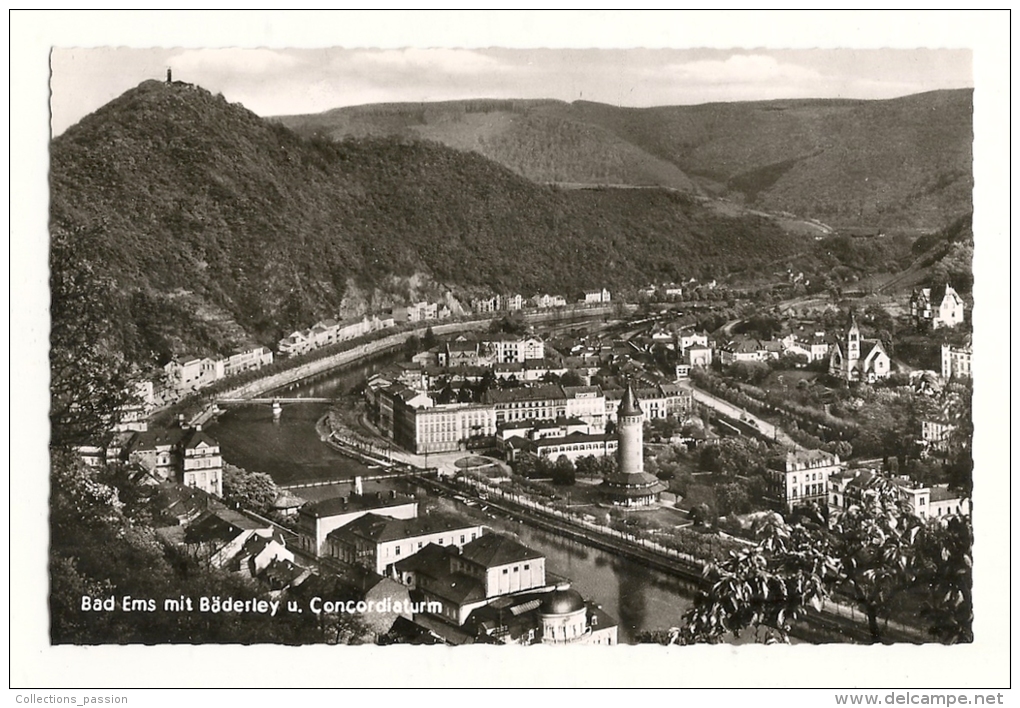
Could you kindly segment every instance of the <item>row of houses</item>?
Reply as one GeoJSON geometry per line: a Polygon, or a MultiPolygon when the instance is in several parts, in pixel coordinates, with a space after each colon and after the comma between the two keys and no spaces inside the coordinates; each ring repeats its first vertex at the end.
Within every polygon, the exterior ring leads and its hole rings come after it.
{"type": "Polygon", "coordinates": [[[374,496],[359,494],[305,504],[299,511],[298,530],[306,550],[348,567],[360,568],[373,576],[394,580],[402,586],[420,610],[409,621],[450,644],[485,643],[520,644],[616,644],[618,624],[597,605],[586,601],[562,579],[549,578],[544,555],[509,537],[491,532],[480,523],[437,512],[419,516],[417,501],[410,497],[381,493],[374,496]]]}
{"type": "Polygon", "coordinates": [[[372,332],[392,327],[395,323],[395,315],[385,313],[382,317],[372,314],[340,321],[328,319],[319,322],[309,329],[293,332],[279,341],[278,350],[281,356],[293,356],[306,353],[320,347],[354,339],[372,332]]]}
{"type": "Polygon", "coordinates": [[[546,355],[546,348],[542,339],[534,336],[519,336],[507,334],[484,334],[476,336],[460,335],[450,341],[444,342],[412,357],[413,363],[451,368],[474,367],[490,367],[496,364],[521,363],[544,359],[546,355]]]}
{"type": "Polygon", "coordinates": [[[215,359],[204,357],[191,357],[172,360],[164,366],[165,378],[168,389],[178,395],[183,393],[195,391],[210,385],[218,380],[236,375],[240,373],[272,364],[275,355],[266,347],[256,347],[250,349],[239,351],[226,357],[215,359]]]}
{"type": "Polygon", "coordinates": [[[153,523],[158,537],[165,543],[202,564],[237,575],[260,585],[274,602],[297,597],[313,611],[321,611],[323,599],[335,603],[349,601],[352,607],[361,601],[374,610],[362,614],[361,618],[369,629],[379,634],[387,633],[401,622],[411,623],[414,609],[407,588],[393,579],[379,575],[361,566],[335,567],[328,572],[316,564],[312,567],[296,554],[297,533],[245,510],[227,508],[219,501],[198,490],[169,482],[159,484],[154,497],[153,523]]]}
{"type": "Polygon", "coordinates": [[[769,485],[768,492],[772,499],[788,510],[811,505],[838,511],[862,501],[868,492],[883,489],[893,489],[907,503],[914,514],[923,519],[956,514],[968,515],[970,511],[969,500],[952,491],[945,484],[928,486],[914,483],[908,477],[883,475],[872,469],[860,468],[849,469],[840,460],[838,455],[819,450],[795,450],[787,453],[784,459],[771,464],[766,473],[769,485]]]}
{"type": "Polygon", "coordinates": [[[529,308],[540,309],[547,309],[567,306],[567,300],[562,296],[544,293],[535,295],[530,298],[525,298],[519,294],[501,295],[497,294],[490,297],[478,298],[471,301],[472,311],[479,313],[484,313],[504,311],[516,311],[529,308]]]}
{"type": "MultiPolygon", "coordinates": [[[[376,379],[367,386],[366,397],[382,432],[397,444],[417,454],[426,454],[489,447],[497,444],[498,432],[511,426],[531,426],[545,422],[559,425],[561,421],[578,420],[586,430],[569,430],[564,436],[576,433],[598,436],[604,433],[607,423],[615,422],[624,390],[604,390],[598,386],[565,386],[554,384],[487,390],[479,402],[437,403],[434,394],[398,383],[386,384],[385,379],[376,379]]],[[[636,390],[642,404],[645,421],[685,415],[692,407],[690,391],[675,384],[661,384],[636,390]]]]}

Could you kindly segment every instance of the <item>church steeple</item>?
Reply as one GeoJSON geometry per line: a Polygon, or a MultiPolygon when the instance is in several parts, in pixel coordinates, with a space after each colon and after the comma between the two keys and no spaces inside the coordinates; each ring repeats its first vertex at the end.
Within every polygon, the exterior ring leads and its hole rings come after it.
{"type": "Polygon", "coordinates": [[[860,355],[860,332],[856,320],[854,311],[850,309],[847,322],[845,336],[847,351],[847,359],[850,361],[856,361],[860,355]]]}

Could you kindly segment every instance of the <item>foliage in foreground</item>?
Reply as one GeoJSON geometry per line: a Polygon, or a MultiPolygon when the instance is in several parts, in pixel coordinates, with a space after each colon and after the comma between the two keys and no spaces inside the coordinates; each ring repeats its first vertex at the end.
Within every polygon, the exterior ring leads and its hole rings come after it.
{"type": "Polygon", "coordinates": [[[757,546],[731,554],[729,559],[706,568],[709,589],[701,593],[684,617],[683,626],[656,639],[670,643],[714,643],[749,632],[768,641],[787,641],[793,623],[810,610],[819,610],[826,600],[853,604],[867,615],[871,642],[886,641],[879,619],[888,618],[896,600],[906,593],[919,593],[924,599],[923,619],[932,638],[945,643],[972,642],[972,533],[969,518],[945,517],[923,521],[906,510],[895,491],[886,490],[869,494],[861,502],[836,515],[829,525],[789,524],[776,514],[762,518],[756,526],[757,546]]]}

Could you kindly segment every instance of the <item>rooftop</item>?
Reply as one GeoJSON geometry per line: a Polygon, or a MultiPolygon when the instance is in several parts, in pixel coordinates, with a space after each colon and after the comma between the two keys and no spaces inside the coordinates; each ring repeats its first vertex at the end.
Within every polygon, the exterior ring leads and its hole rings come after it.
{"type": "Polygon", "coordinates": [[[426,516],[407,519],[395,519],[370,512],[331,532],[328,537],[332,538],[352,535],[367,539],[375,543],[414,538],[444,531],[475,529],[479,524],[458,519],[443,514],[433,513],[426,516]]]}
{"type": "Polygon", "coordinates": [[[416,502],[413,498],[401,495],[392,494],[388,495],[381,492],[370,494],[352,494],[345,496],[335,497],[319,501],[308,502],[302,506],[299,513],[317,518],[325,518],[370,509],[378,509],[407,504],[416,502]]]}
{"type": "Polygon", "coordinates": [[[507,536],[495,533],[485,534],[465,545],[461,552],[462,558],[487,568],[501,566],[520,561],[543,558],[541,553],[526,546],[507,536]]]}

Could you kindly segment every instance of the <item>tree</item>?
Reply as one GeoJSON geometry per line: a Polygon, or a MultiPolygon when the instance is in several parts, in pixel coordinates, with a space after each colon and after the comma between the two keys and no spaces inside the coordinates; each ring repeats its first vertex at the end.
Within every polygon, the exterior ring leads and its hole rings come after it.
{"type": "Polygon", "coordinates": [[[421,344],[425,350],[430,350],[438,344],[438,339],[430,325],[426,330],[422,339],[421,344]]]}
{"type": "Polygon", "coordinates": [[[728,632],[738,635],[750,628],[776,641],[786,641],[791,621],[810,607],[817,609],[827,597],[848,598],[866,613],[871,641],[882,641],[879,619],[890,612],[898,596],[909,591],[920,592],[925,598],[921,616],[931,622],[930,632],[944,642],[972,640],[971,565],[972,536],[968,519],[951,517],[929,521],[927,525],[911,513],[895,488],[891,485],[866,492],[864,498],[841,513],[835,514],[827,527],[819,523],[789,524],[773,513],[755,524],[757,545],[705,570],[710,584],[687,613],[677,642],[717,642],[728,632]]]}
{"type": "Polygon", "coordinates": [[[87,258],[91,234],[80,231],[72,233],[56,227],[52,232],[50,255],[51,317],[50,348],[51,382],[50,418],[52,447],[94,445],[117,421],[118,411],[134,402],[133,377],[129,366],[117,352],[116,337],[113,326],[117,304],[112,281],[99,276],[87,258]]]}
{"type": "Polygon", "coordinates": [[[829,553],[839,568],[839,588],[848,593],[851,598],[867,614],[869,629],[873,643],[881,641],[881,633],[878,622],[879,616],[887,612],[893,599],[912,585],[912,557],[915,538],[921,527],[920,519],[914,516],[895,488],[889,486],[866,492],[860,502],[835,515],[830,523],[829,553]]]}
{"type": "Polygon", "coordinates": [[[705,501],[696,505],[690,509],[690,515],[692,520],[696,525],[700,525],[710,527],[714,524],[716,517],[711,508],[705,501]]]}
{"type": "Polygon", "coordinates": [[[272,478],[267,474],[256,472],[250,472],[242,468],[224,463],[222,484],[223,488],[223,498],[228,503],[261,514],[269,512],[278,494],[278,489],[272,478]]]}
{"type": "Polygon", "coordinates": [[[554,484],[564,486],[570,486],[576,483],[576,473],[574,464],[565,455],[561,455],[552,467],[552,480],[554,484]]]}
{"type": "Polygon", "coordinates": [[[419,352],[421,348],[421,342],[417,335],[411,334],[406,339],[404,345],[404,351],[407,358],[409,359],[419,352]]]}
{"type": "Polygon", "coordinates": [[[744,485],[740,482],[733,482],[719,485],[715,488],[719,514],[726,517],[732,513],[739,514],[747,513],[750,509],[750,498],[744,485]]]}
{"type": "Polygon", "coordinates": [[[562,376],[560,379],[560,384],[564,386],[580,386],[584,385],[584,380],[580,374],[574,369],[568,369],[562,376]]]}
{"type": "Polygon", "coordinates": [[[973,530],[969,518],[962,515],[930,519],[918,536],[915,556],[916,586],[928,595],[920,613],[921,617],[929,621],[931,635],[945,643],[968,643],[973,641],[973,603],[972,599],[973,571],[972,553],[973,543],[973,530]]]}
{"type": "Polygon", "coordinates": [[[819,608],[828,595],[827,580],[834,576],[833,563],[826,555],[819,530],[799,526],[789,527],[778,514],[771,514],[756,521],[754,532],[758,542],[754,547],[732,554],[729,559],[705,569],[710,588],[700,593],[684,617],[684,625],[674,638],[675,643],[717,643],[728,634],[738,637],[750,628],[764,641],[786,642],[792,623],[810,607],[819,608]]]}

